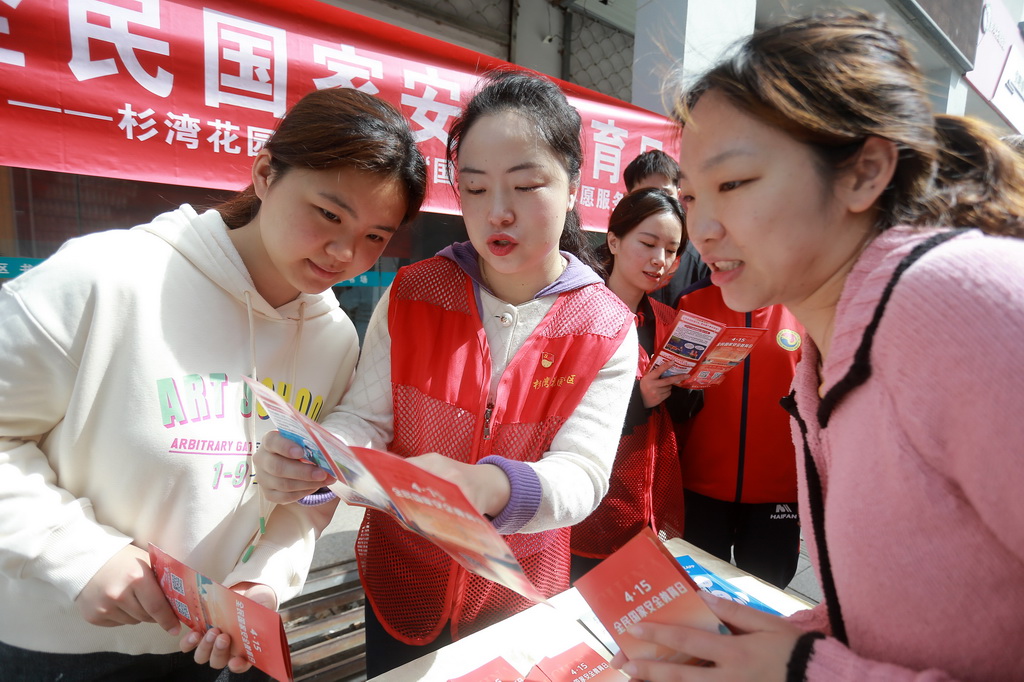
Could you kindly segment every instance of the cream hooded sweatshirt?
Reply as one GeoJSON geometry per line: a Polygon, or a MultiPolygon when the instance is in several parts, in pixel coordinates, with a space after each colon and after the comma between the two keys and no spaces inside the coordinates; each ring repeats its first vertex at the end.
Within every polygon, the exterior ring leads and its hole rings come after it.
{"type": "Polygon", "coordinates": [[[179,642],[154,623],[102,628],[85,623],[72,602],[101,566],[129,542],[145,550],[151,542],[215,580],[230,585],[246,580],[271,585],[281,603],[298,593],[308,571],[315,539],[336,507],[276,506],[256,550],[246,564],[239,561],[259,526],[259,499],[252,481],[251,448],[271,426],[268,419],[245,398],[242,377],[253,373],[314,419],[325,415],[340,399],[349,382],[358,352],[357,333],[331,292],[302,296],[279,308],[272,308],[256,291],[217,211],[198,215],[187,205],[130,230],[113,230],[71,240],[44,263],[0,288],[0,641],[38,651],[73,653],[112,651],[131,654],[177,652],[179,642]]]}

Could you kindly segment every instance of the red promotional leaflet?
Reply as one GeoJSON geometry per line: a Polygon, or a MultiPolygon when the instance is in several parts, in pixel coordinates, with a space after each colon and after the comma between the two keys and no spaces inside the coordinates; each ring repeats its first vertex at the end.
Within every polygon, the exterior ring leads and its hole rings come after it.
{"type": "Polygon", "coordinates": [[[580,643],[564,652],[552,657],[547,657],[538,662],[535,668],[540,670],[550,682],[589,682],[594,679],[603,682],[608,682],[628,680],[628,677],[616,669],[596,651],[586,643],[580,643]]]}
{"type": "Polygon", "coordinates": [[[509,588],[535,602],[545,602],[545,598],[530,582],[507,544],[488,521],[476,510],[456,485],[422,469],[394,454],[376,450],[348,446],[320,425],[301,414],[267,386],[245,377],[247,384],[282,435],[303,446],[308,460],[323,468],[339,481],[330,488],[347,503],[367,507],[389,514],[409,530],[429,540],[446,551],[467,570],[509,588]]]}
{"type": "Polygon", "coordinates": [[[507,661],[501,656],[472,671],[457,678],[451,678],[447,682],[525,682],[525,678],[507,661]]]}
{"type": "Polygon", "coordinates": [[[589,645],[582,642],[559,654],[541,659],[525,676],[519,673],[510,663],[500,656],[484,665],[462,676],[448,680],[448,682],[589,682],[594,679],[603,682],[614,682],[628,679],[624,674],[613,668],[605,658],[589,645]]]}
{"type": "Polygon", "coordinates": [[[725,373],[743,361],[766,330],[762,328],[728,327],[721,323],[681,310],[677,313],[669,338],[655,356],[651,364],[651,371],[661,369],[661,376],[680,375],[677,385],[685,388],[700,389],[715,385],[723,381],[725,373]]]}
{"type": "Polygon", "coordinates": [[[280,614],[206,577],[167,554],[150,543],[149,552],[152,568],[165,595],[181,622],[191,629],[202,632],[215,627],[231,636],[232,656],[244,656],[257,668],[281,682],[292,682],[293,677],[288,644],[280,614]]]}
{"type": "Polygon", "coordinates": [[[649,527],[645,529],[577,581],[574,585],[628,658],[663,659],[675,662],[699,662],[662,645],[639,640],[627,632],[629,628],[643,621],[655,623],[684,625],[712,632],[728,634],[728,630],[710,610],[698,594],[699,589],[649,527]]]}

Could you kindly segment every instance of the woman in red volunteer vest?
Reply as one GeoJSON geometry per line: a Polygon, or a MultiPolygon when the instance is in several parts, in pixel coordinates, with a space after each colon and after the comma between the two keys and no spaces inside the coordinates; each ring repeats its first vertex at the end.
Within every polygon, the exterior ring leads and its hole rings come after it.
{"type": "MultiPolygon", "coordinates": [[[[504,536],[535,587],[549,597],[569,587],[569,526],[586,518],[605,495],[638,358],[633,314],[595,274],[574,206],[582,164],[580,116],[552,81],[520,72],[500,72],[490,75],[451,127],[449,149],[470,241],[452,245],[434,257],[402,269],[371,318],[353,387],[324,424],[352,445],[388,449],[457,484],[504,536]]],[[[531,605],[520,595],[463,569],[439,548],[402,528],[387,515],[368,509],[357,539],[357,559],[366,596],[367,675],[376,676],[531,605]]],[[[302,450],[278,435],[264,439],[258,475],[268,500],[281,503],[297,500],[324,483],[315,469],[298,462],[302,450]]]]}
{"type": "Polygon", "coordinates": [[[660,189],[644,188],[626,195],[611,213],[606,243],[599,252],[607,275],[606,284],[637,316],[639,355],[636,375],[622,431],[608,493],[596,511],[572,529],[572,580],[581,576],[648,525],[666,539],[683,535],[683,493],[673,420],[684,421],[700,408],[702,393],[673,387],[677,378],[664,378],[646,371],[652,357],[667,336],[676,310],[649,297],[685,245],[684,214],[677,200],[660,189]]]}

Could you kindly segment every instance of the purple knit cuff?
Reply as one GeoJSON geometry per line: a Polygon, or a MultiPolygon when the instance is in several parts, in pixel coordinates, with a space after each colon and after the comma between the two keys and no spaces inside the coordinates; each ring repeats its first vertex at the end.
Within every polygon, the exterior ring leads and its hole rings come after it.
{"type": "Polygon", "coordinates": [[[327,487],[322,487],[316,491],[298,500],[298,503],[305,506],[317,506],[328,502],[337,497],[334,492],[327,487]]]}
{"type": "Polygon", "coordinates": [[[509,479],[511,492],[508,504],[492,521],[492,525],[498,533],[506,535],[516,533],[528,523],[535,515],[542,499],[542,488],[539,477],[531,466],[525,462],[510,460],[500,456],[492,455],[479,460],[478,464],[491,464],[499,467],[509,479]]]}

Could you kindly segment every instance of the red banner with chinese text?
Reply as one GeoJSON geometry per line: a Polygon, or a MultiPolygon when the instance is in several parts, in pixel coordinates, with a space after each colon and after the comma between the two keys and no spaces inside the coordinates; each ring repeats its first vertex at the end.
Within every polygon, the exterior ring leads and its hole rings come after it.
{"type": "MultiPolygon", "coordinates": [[[[430,186],[424,210],[459,214],[458,201],[449,184],[444,151],[450,122],[473,92],[481,73],[508,63],[312,0],[205,0],[0,0],[0,165],[222,189],[238,189],[248,184],[250,161],[289,106],[310,90],[335,86],[352,87],[374,93],[398,106],[410,121],[430,168],[430,186]]],[[[623,193],[621,170],[638,153],[654,146],[676,155],[675,129],[666,118],[571,84],[559,82],[582,116],[586,158],[578,203],[587,228],[604,231],[609,213],[623,193]]]]}

